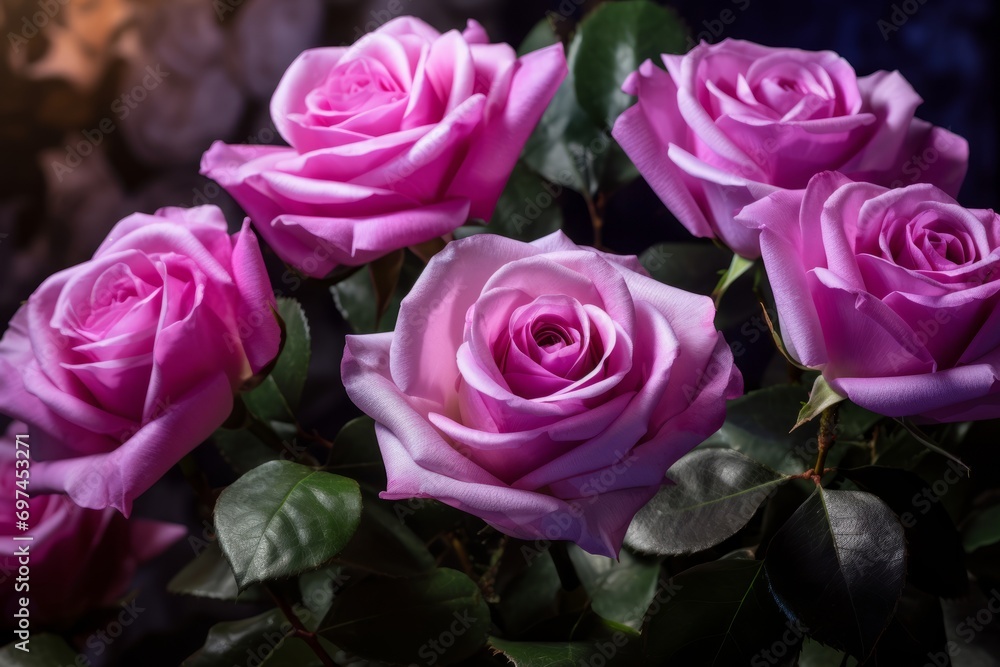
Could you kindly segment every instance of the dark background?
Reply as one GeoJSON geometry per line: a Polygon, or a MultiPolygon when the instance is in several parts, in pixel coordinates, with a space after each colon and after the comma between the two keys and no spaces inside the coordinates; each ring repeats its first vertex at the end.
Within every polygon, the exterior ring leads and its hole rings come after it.
{"type": "MultiPolygon", "coordinates": [[[[164,205],[217,204],[236,222],[242,214],[229,198],[197,173],[200,154],[213,141],[272,143],[276,140],[267,116],[267,101],[285,66],[305,47],[350,43],[369,22],[385,17],[386,0],[63,0],[54,16],[38,22],[39,1],[0,0],[0,24],[5,57],[0,61],[0,322],[6,322],[24,299],[51,272],[87,259],[116,221],[134,211],[151,212],[164,205]],[[169,75],[148,88],[149,66],[159,65],[169,75]]],[[[696,37],[715,43],[728,36],[774,45],[839,51],[861,75],[898,68],[925,100],[917,115],[966,137],[971,145],[970,171],[959,198],[966,207],[997,207],[997,7],[992,0],[876,2],[861,0],[807,4],[790,0],[675,0],[664,3],[676,8],[696,37]]],[[[178,598],[165,593],[166,582],[192,557],[198,538],[210,539],[185,481],[173,473],[137,502],[137,514],[190,524],[195,543],[179,543],[140,575],[136,583],[142,615],[96,664],[151,665],[149,654],[160,656],[156,664],[175,665],[201,645],[212,622],[248,614],[247,608],[228,603],[178,598]]],[[[312,323],[314,368],[306,393],[312,397],[303,420],[330,435],[355,412],[344,397],[338,370],[345,329],[325,286],[306,285],[293,295],[305,303],[312,323]]],[[[560,2],[525,0],[399,0],[407,13],[423,17],[441,30],[463,26],[468,16],[483,22],[494,40],[517,44],[547,11],[559,11],[560,2]]],[[[616,195],[607,208],[606,244],[615,251],[637,253],[655,242],[687,239],[645,185],[639,181],[616,195]]],[[[82,640],[102,624],[98,618],[73,629],[82,640]]],[[[585,223],[567,227],[578,242],[589,242],[585,223]]],[[[209,470],[218,465],[211,452],[198,451],[209,470]]],[[[568,201],[567,212],[585,214],[580,202],[568,201]]],[[[596,2],[574,9],[576,19],[596,2]]]]}

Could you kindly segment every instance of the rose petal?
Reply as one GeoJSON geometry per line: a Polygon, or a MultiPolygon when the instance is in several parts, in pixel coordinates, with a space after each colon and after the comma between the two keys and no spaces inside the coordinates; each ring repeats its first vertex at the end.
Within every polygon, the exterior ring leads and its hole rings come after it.
{"type": "Polygon", "coordinates": [[[232,411],[233,399],[230,384],[225,375],[217,375],[208,379],[191,394],[177,399],[158,417],[142,427],[118,447],[109,453],[67,459],[36,462],[32,468],[32,486],[36,493],[66,493],[81,507],[99,509],[112,506],[126,516],[130,514],[133,500],[167,472],[171,466],[214,432],[232,411]]]}
{"type": "Polygon", "coordinates": [[[233,239],[232,268],[240,298],[237,315],[237,322],[246,325],[238,330],[239,341],[254,374],[258,373],[273,361],[281,346],[281,329],[274,315],[276,303],[257,240],[246,219],[241,232],[233,239]],[[249,327],[249,335],[245,335],[245,327],[249,327]]]}
{"type": "Polygon", "coordinates": [[[470,216],[489,220],[505,185],[525,143],[568,72],[563,47],[558,44],[528,54],[519,59],[490,90],[484,118],[469,152],[448,189],[448,196],[464,196],[473,201],[470,216]]]}
{"type": "Polygon", "coordinates": [[[288,258],[291,265],[308,276],[323,278],[337,265],[359,266],[372,261],[384,255],[387,249],[403,248],[425,242],[449,233],[468,219],[468,202],[456,200],[372,216],[360,216],[351,218],[285,215],[277,217],[270,225],[271,231],[264,235],[281,242],[276,251],[288,258]]]}

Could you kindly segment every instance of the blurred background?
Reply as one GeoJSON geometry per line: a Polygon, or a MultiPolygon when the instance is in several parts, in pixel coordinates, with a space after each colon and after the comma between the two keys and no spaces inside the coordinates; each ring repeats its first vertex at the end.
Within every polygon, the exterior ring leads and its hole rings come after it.
{"type": "MultiPolygon", "coordinates": [[[[21,302],[52,272],[89,258],[114,223],[135,210],[150,213],[163,206],[219,205],[235,224],[243,215],[229,197],[197,172],[201,154],[216,138],[235,143],[280,143],[268,116],[268,101],[286,66],[306,47],[347,44],[399,13],[419,16],[441,30],[463,27],[468,17],[481,21],[493,39],[516,45],[548,11],[580,18],[596,1],[561,0],[0,0],[0,33],[4,41],[0,77],[0,322],[6,323],[21,302]]],[[[849,0],[805,5],[793,0],[670,0],[696,40],[747,39],[770,45],[836,50],[862,75],[881,69],[901,71],[925,100],[917,115],[970,139],[970,171],[959,199],[966,207],[997,208],[997,57],[1000,16],[996,0],[849,0]]],[[[140,616],[118,641],[88,658],[95,664],[151,664],[129,654],[137,645],[158,647],[164,665],[175,665],[202,645],[209,626],[220,618],[246,616],[235,604],[170,597],[165,584],[212,535],[194,511],[194,497],[178,474],[170,476],[140,500],[136,513],[189,524],[193,539],[177,545],[137,581],[140,616]]],[[[294,296],[305,304],[312,323],[314,368],[306,394],[313,397],[303,420],[330,435],[353,414],[337,377],[345,326],[333,306],[326,285],[302,286],[294,296]]],[[[606,244],[615,251],[635,253],[658,241],[685,240],[686,236],[641,180],[618,194],[607,207],[606,244]]],[[[577,241],[589,243],[588,223],[567,227],[577,241]]],[[[73,629],[86,638],[95,625],[73,629]]]]}

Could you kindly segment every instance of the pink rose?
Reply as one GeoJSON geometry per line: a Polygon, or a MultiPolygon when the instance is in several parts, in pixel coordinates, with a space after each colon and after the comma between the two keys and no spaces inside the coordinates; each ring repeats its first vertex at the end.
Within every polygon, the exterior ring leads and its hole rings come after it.
{"type": "Polygon", "coordinates": [[[742,393],[742,381],[728,346],[713,324],[715,310],[711,300],[653,281],[633,257],[616,256],[577,246],[559,232],[529,244],[487,234],[453,242],[432,260],[401,307],[395,333],[349,336],[341,372],[350,398],[374,419],[388,477],[387,499],[431,497],[478,516],[501,531],[522,539],[566,539],[593,553],[616,556],[633,515],[657,492],[670,465],[722,426],[726,400],[742,393]]]}
{"type": "Polygon", "coordinates": [[[967,169],[968,143],[962,138],[913,117],[922,100],[899,73],[880,71],[859,79],[846,61],[834,53],[767,47],[749,42],[728,39],[716,45],[702,43],[685,55],[662,55],[667,72],[647,61],[625,81],[624,92],[638,96],[638,103],[620,116],[612,132],[655,192],[694,236],[719,238],[742,257],[759,258],[758,233],[733,221],[742,207],[780,189],[802,189],[815,173],[835,169],[855,179],[896,187],[918,182],[931,182],[956,196],[967,169]]]}
{"type": "Polygon", "coordinates": [[[14,423],[5,437],[0,437],[0,492],[4,506],[0,514],[0,578],[3,592],[2,607],[6,625],[10,623],[21,597],[29,597],[31,624],[53,624],[76,621],[80,614],[94,607],[113,605],[126,590],[139,564],[154,557],[185,535],[186,530],[183,526],[139,519],[128,520],[112,509],[100,511],[81,508],[64,495],[36,495],[33,480],[35,461],[24,467],[25,453],[34,454],[34,440],[27,440],[29,448],[15,448],[15,434],[25,435],[29,432],[24,424],[14,423]],[[24,488],[16,486],[16,474],[26,469],[29,473],[28,490],[31,494],[27,532],[17,529],[15,492],[24,488]],[[14,588],[21,564],[18,548],[28,545],[30,553],[28,590],[19,592],[14,588]],[[29,542],[12,540],[26,535],[34,538],[29,542]]]}
{"type": "Polygon", "coordinates": [[[271,111],[276,128],[291,147],[214,144],[203,158],[202,173],[218,181],[246,210],[265,239],[286,262],[308,275],[321,278],[338,265],[362,265],[391,251],[430,240],[453,231],[471,218],[489,219],[526,140],[568,71],[561,44],[519,58],[507,44],[490,44],[483,28],[472,20],[463,34],[453,30],[442,35],[419,19],[404,17],[390,21],[349,48],[323,48],[304,51],[289,67],[272,98],[271,111]]]}
{"type": "Polygon", "coordinates": [[[854,183],[838,173],[823,173],[813,178],[804,192],[778,192],[744,209],[737,220],[760,231],[761,250],[776,301],[782,337],[790,354],[805,366],[819,369],[836,391],[869,410],[892,417],[913,416],[937,422],[1000,418],[1000,217],[991,210],[968,210],[933,185],[921,184],[893,190],[866,183],[854,183]]]}
{"type": "Polygon", "coordinates": [[[128,515],[133,500],[225,421],[232,411],[234,392],[271,362],[279,351],[281,332],[274,311],[274,300],[256,238],[246,224],[239,234],[229,237],[221,211],[208,206],[190,209],[164,209],[153,215],[135,214],[118,222],[92,260],[49,277],[14,316],[0,344],[0,412],[29,423],[33,440],[32,488],[36,492],[68,493],[80,506],[99,509],[111,506],[128,515]]]}

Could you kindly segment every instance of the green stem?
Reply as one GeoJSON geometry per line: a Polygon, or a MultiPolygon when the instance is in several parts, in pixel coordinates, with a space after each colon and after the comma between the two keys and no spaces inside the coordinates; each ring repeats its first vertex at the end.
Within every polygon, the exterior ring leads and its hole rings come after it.
{"type": "Polygon", "coordinates": [[[817,477],[822,476],[825,466],[826,459],[829,451],[835,443],[836,437],[836,430],[838,422],[839,406],[839,402],[825,409],[821,415],[818,439],[818,454],[815,466],[812,474],[817,477]]]}

